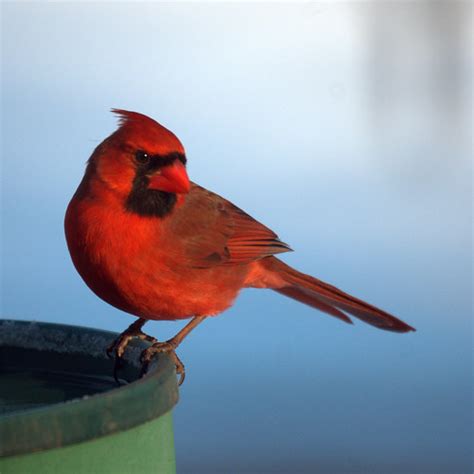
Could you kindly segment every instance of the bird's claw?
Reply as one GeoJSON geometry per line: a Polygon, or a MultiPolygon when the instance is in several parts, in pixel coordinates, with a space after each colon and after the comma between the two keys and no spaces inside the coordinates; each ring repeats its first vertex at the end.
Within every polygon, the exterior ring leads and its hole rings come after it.
{"type": "Polygon", "coordinates": [[[121,366],[125,350],[132,339],[136,338],[147,341],[153,344],[157,342],[156,338],[143,333],[139,327],[134,323],[109,345],[105,352],[109,358],[115,358],[114,371],[114,378],[119,386],[120,384],[118,377],[118,371],[121,366]]]}
{"type": "Polygon", "coordinates": [[[121,334],[117,339],[112,342],[106,350],[107,355],[111,358],[115,355],[115,357],[122,358],[126,348],[132,339],[136,338],[147,341],[153,344],[157,342],[156,338],[155,338],[144,333],[139,329],[138,330],[129,328],[121,334]]]}
{"type": "Polygon", "coordinates": [[[133,337],[134,336],[123,333],[115,340],[110,344],[106,350],[106,353],[109,358],[121,358],[128,344],[133,337]]]}
{"type": "Polygon", "coordinates": [[[164,342],[155,342],[149,347],[143,351],[140,358],[143,365],[142,368],[142,373],[145,372],[150,362],[155,354],[167,353],[170,357],[174,363],[176,368],[176,373],[179,377],[178,385],[180,386],[184,381],[185,377],[185,369],[184,365],[175,352],[176,348],[176,344],[171,340],[164,342]]]}

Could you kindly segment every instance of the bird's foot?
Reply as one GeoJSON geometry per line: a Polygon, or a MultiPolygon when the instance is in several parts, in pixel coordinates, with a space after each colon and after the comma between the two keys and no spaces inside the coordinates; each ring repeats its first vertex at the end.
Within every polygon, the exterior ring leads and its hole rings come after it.
{"type": "Polygon", "coordinates": [[[120,334],[118,338],[112,342],[112,344],[108,347],[106,351],[108,356],[111,358],[115,355],[115,358],[122,358],[126,348],[132,339],[136,338],[147,341],[153,344],[157,342],[156,338],[153,337],[146,334],[141,331],[141,328],[144,323],[141,323],[141,320],[138,321],[129,326],[124,332],[120,334]]]}
{"type": "Polygon", "coordinates": [[[153,337],[146,334],[141,331],[141,327],[145,324],[146,321],[142,319],[138,319],[114,340],[106,350],[106,352],[109,358],[115,357],[114,372],[113,371],[114,378],[118,385],[121,385],[118,376],[118,371],[122,365],[123,354],[124,354],[126,348],[132,339],[136,338],[147,341],[153,344],[157,342],[156,338],[153,337]]]}
{"type": "Polygon", "coordinates": [[[155,341],[152,345],[143,351],[141,355],[141,361],[143,365],[142,369],[142,373],[145,372],[150,362],[155,354],[167,353],[170,357],[174,363],[176,367],[176,372],[179,376],[179,380],[178,385],[180,385],[184,382],[185,376],[185,369],[184,365],[177,355],[175,351],[178,344],[172,339],[165,342],[159,342],[155,341]]]}

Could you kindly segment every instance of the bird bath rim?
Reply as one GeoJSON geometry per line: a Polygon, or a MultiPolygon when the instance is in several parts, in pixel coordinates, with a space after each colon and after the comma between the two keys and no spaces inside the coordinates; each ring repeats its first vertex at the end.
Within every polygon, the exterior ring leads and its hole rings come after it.
{"type": "MultiPolygon", "coordinates": [[[[2,435],[1,456],[6,457],[61,447],[123,431],[159,417],[173,408],[179,397],[174,364],[168,356],[161,354],[152,360],[142,378],[140,378],[141,365],[139,358],[141,351],[150,344],[143,341],[132,341],[126,352],[124,374],[131,382],[106,391],[43,406],[0,415],[0,431],[2,435]]],[[[25,354],[29,352],[40,356],[55,355],[50,360],[59,367],[66,366],[70,361],[77,369],[84,361],[88,362],[87,371],[99,375],[108,376],[112,374],[114,361],[107,357],[105,349],[119,335],[113,332],[84,327],[51,323],[1,319],[0,324],[0,350],[3,356],[23,350],[25,354]]],[[[23,360],[6,360],[2,357],[0,368],[25,369],[23,360]]]]}

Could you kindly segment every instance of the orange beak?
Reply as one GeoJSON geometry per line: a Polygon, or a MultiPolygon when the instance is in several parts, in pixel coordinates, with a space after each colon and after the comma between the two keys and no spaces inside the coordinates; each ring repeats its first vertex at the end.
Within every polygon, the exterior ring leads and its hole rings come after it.
{"type": "Polygon", "coordinates": [[[171,193],[188,193],[191,186],[189,178],[184,164],[179,160],[175,160],[173,163],[162,168],[149,178],[149,182],[148,189],[153,189],[171,193]]]}

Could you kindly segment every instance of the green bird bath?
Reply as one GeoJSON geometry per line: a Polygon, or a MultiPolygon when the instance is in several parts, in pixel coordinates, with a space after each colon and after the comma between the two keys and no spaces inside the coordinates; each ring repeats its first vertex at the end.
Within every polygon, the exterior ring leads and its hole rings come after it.
{"type": "Polygon", "coordinates": [[[105,349],[118,334],[88,328],[46,323],[6,320],[0,320],[0,474],[68,474],[175,473],[175,454],[171,411],[179,398],[174,363],[164,354],[152,360],[144,376],[140,378],[141,365],[138,356],[147,345],[141,341],[133,341],[127,350],[123,367],[119,369],[120,387],[113,378],[114,361],[106,356],[105,349]]]}

